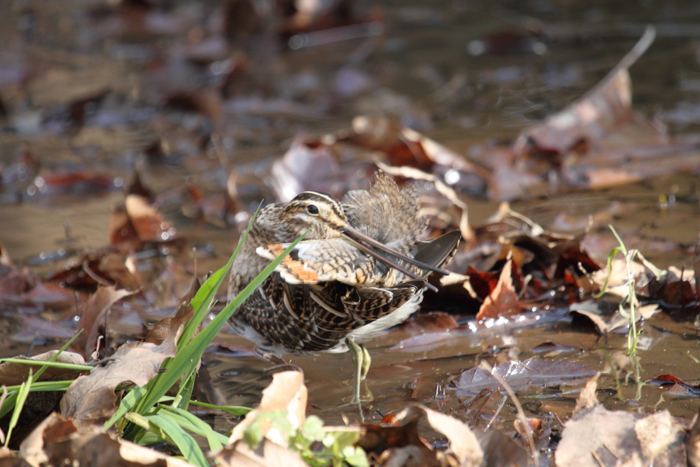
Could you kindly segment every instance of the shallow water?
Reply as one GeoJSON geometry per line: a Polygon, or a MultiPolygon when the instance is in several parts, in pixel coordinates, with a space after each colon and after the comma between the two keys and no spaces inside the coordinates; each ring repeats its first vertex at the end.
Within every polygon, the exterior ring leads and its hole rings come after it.
{"type": "MultiPolygon", "coordinates": [[[[346,42],[271,56],[270,95],[299,97],[311,109],[307,114],[287,115],[265,112],[236,115],[221,131],[233,139],[229,162],[245,174],[259,174],[286,151],[292,139],[300,133],[322,134],[348,128],[351,117],[368,112],[391,116],[462,154],[470,154],[476,145],[513,141],[522,128],[563,107],[595,85],[633,45],[648,22],[658,23],[656,43],[631,70],[636,112],[667,125],[670,135],[697,135],[700,121],[700,85],[698,7],[694,2],[555,2],[538,0],[531,2],[380,2],[388,25],[382,41],[346,42]],[[375,92],[339,101],[328,114],[313,111],[328,104],[313,83],[328,87],[341,68],[353,66],[371,80],[375,92]],[[502,54],[472,55],[488,32],[542,21],[546,33],[502,54]],[[302,92],[305,80],[311,83],[308,92],[302,92]]],[[[50,68],[83,67],[91,73],[108,64],[119,66],[84,80],[140,94],[127,100],[109,99],[76,130],[56,108],[74,88],[70,80],[54,83],[38,79],[33,98],[49,102],[40,109],[17,105],[0,137],[0,163],[10,164],[21,147],[30,151],[47,167],[83,167],[127,180],[133,166],[142,166],[144,178],[157,193],[192,181],[210,190],[227,178],[214,155],[194,160],[197,139],[181,129],[206,127],[198,116],[169,113],[157,104],[161,82],[186,82],[199,72],[181,63],[173,51],[159,73],[145,73],[159,47],[165,50],[183,36],[165,36],[144,40],[104,37],[87,27],[76,32],[75,26],[92,23],[87,4],[72,2],[71,6],[24,10],[17,8],[0,21],[4,74],[0,70],[0,93],[10,104],[21,102],[12,74],[32,69],[32,76],[41,76],[50,68]],[[180,156],[145,165],[140,151],[154,140],[154,133],[164,137],[180,156]],[[54,54],[56,43],[71,51],[54,54]],[[155,124],[147,118],[154,113],[161,113],[155,124]],[[39,116],[51,124],[35,125],[39,116]]],[[[375,410],[392,413],[415,401],[455,414],[483,426],[493,417],[500,400],[496,396],[479,410],[455,396],[449,380],[484,359],[492,363],[529,358],[535,346],[550,341],[572,348],[548,359],[583,363],[595,371],[606,371],[608,358],[618,359],[626,349],[626,336],[602,336],[553,310],[541,319],[478,330],[437,332],[411,337],[402,328],[384,334],[368,345],[374,361],[366,384],[375,400],[364,408],[365,421],[382,418],[375,410]]],[[[572,234],[584,232],[591,214],[596,219],[585,245],[601,263],[615,244],[606,224],[613,223],[629,247],[638,248],[656,265],[693,269],[692,251],[700,224],[696,174],[680,174],[618,188],[516,202],[512,206],[547,229],[572,234]]],[[[62,262],[36,263],[38,254],[60,250],[91,251],[107,244],[108,213],[123,198],[118,185],[109,191],[50,196],[22,191],[19,203],[6,186],[0,201],[0,241],[16,262],[42,274],[56,270],[62,262]]],[[[697,378],[700,352],[695,322],[679,323],[661,313],[642,325],[646,347],[639,351],[641,381],[666,373],[691,381],[697,378]]],[[[255,406],[276,365],[255,357],[248,342],[229,333],[206,356],[206,366],[219,393],[228,404],[255,406]]],[[[342,424],[344,415],[352,421],[360,417],[356,408],[345,406],[351,395],[352,363],[349,354],[289,357],[286,362],[304,369],[311,408],[329,424],[342,424]]],[[[599,383],[607,407],[646,411],[668,408],[673,415],[689,418],[699,409],[700,400],[624,379],[635,370],[628,365],[621,377],[620,398],[615,397],[616,380],[608,370],[599,383]]],[[[200,266],[209,271],[223,264],[234,248],[237,231],[193,222],[171,204],[164,213],[195,246],[211,244],[217,255],[200,266]]],[[[518,392],[528,413],[570,415],[577,390],[557,387],[518,392]]],[[[496,212],[497,202],[472,200],[469,220],[476,225],[496,212]]],[[[203,22],[213,2],[194,2],[175,10],[180,16],[203,22]]],[[[9,340],[14,323],[3,337],[2,355],[15,355],[28,349],[9,340]]],[[[497,416],[506,431],[515,414],[507,406],[497,416]]],[[[476,310],[464,310],[459,323],[468,321],[476,310]]],[[[251,199],[258,195],[255,187],[249,187],[251,199]]]]}

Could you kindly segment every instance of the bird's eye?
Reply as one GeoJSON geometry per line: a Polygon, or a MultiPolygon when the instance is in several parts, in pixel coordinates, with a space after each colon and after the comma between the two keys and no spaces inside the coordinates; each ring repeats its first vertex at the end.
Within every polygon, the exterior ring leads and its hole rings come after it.
{"type": "Polygon", "coordinates": [[[307,206],[307,211],[309,214],[316,215],[319,213],[318,207],[314,205],[311,205],[307,206]]]}

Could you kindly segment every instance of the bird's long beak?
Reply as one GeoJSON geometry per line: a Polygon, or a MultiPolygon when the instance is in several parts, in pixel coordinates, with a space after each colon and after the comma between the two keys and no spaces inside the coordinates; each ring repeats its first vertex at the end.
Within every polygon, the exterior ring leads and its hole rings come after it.
{"type": "MultiPolygon", "coordinates": [[[[391,267],[414,279],[423,279],[411,271],[397,264],[393,261],[379,254],[377,250],[401,260],[414,265],[421,269],[446,275],[450,273],[449,272],[437,267],[418,261],[411,257],[402,254],[392,249],[370,237],[360,232],[351,226],[346,224],[344,231],[344,238],[360,250],[372,256],[378,260],[391,267]]],[[[428,283],[427,286],[434,291],[438,291],[435,287],[428,283]]]]}

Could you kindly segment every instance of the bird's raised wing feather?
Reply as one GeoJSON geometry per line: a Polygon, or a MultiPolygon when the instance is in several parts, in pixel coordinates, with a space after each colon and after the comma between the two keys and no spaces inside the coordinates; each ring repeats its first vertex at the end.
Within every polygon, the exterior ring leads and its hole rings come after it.
{"type": "MultiPolygon", "coordinates": [[[[392,285],[396,280],[396,272],[372,257],[365,254],[341,238],[336,239],[301,241],[281,263],[276,270],[286,282],[293,284],[314,284],[322,282],[337,281],[349,285],[392,285]]],[[[281,254],[289,245],[285,244],[270,244],[265,246],[258,247],[256,251],[258,255],[271,261],[281,254]]]]}

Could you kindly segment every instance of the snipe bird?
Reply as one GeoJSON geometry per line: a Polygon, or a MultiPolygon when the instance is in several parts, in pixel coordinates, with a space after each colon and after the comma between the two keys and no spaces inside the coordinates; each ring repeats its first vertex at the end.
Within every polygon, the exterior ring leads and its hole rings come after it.
{"type": "Polygon", "coordinates": [[[428,242],[418,241],[428,222],[419,213],[419,206],[414,187],[400,189],[393,179],[379,171],[369,189],[348,192],[340,202],[331,196],[316,192],[302,192],[287,204],[271,204],[261,210],[232,268],[228,296],[230,301],[292,242],[308,230],[307,235],[283,261],[274,272],[244,303],[231,320],[234,329],[257,345],[258,349],[280,356],[285,353],[300,354],[322,351],[337,352],[351,351],[355,365],[353,403],[360,402],[360,381],[366,377],[371,360],[363,343],[390,327],[402,322],[418,309],[426,287],[433,287],[426,281],[430,272],[448,273],[440,268],[453,256],[460,238],[458,230],[428,242]]]}

